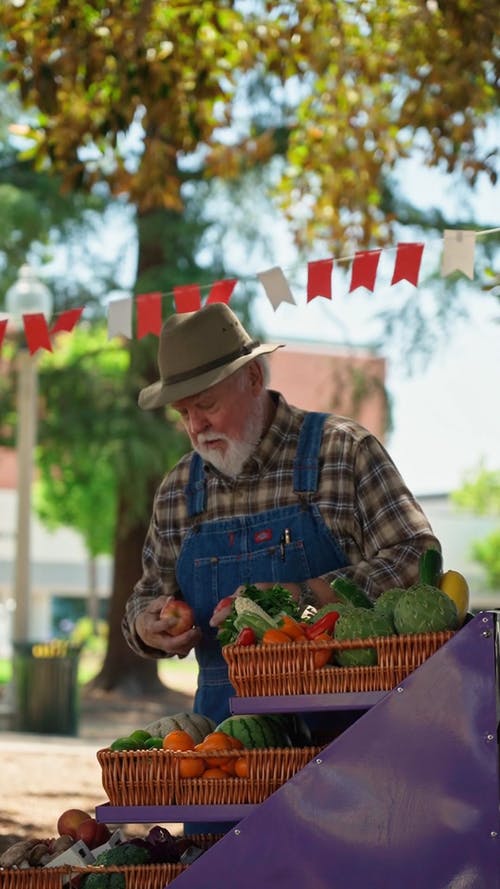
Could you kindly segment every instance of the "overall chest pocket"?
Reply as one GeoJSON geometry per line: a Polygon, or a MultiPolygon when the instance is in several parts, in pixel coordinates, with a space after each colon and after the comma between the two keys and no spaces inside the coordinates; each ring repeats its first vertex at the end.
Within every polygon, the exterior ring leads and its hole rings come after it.
{"type": "Polygon", "coordinates": [[[239,585],[263,582],[295,582],[309,578],[311,574],[311,567],[308,561],[305,547],[302,541],[295,541],[286,545],[284,554],[281,547],[275,545],[244,554],[226,555],[217,557],[195,558],[193,568],[193,589],[197,612],[204,611],[210,601],[210,615],[220,599],[233,593],[239,585]]]}

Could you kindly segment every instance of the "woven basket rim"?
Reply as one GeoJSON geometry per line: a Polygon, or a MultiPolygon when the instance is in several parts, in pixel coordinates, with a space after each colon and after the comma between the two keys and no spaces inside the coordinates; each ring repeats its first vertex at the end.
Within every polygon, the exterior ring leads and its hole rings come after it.
{"type": "Polygon", "coordinates": [[[435,632],[408,634],[393,634],[382,636],[372,636],[347,640],[340,640],[332,638],[327,640],[290,640],[290,642],[259,644],[245,646],[229,643],[222,647],[222,653],[228,653],[231,657],[235,654],[248,657],[257,651],[261,652],[266,649],[296,651],[301,650],[305,647],[313,649],[320,649],[345,650],[369,647],[376,647],[380,645],[402,647],[412,645],[425,644],[429,642],[441,642],[448,641],[458,631],[454,630],[444,630],[435,632]]]}

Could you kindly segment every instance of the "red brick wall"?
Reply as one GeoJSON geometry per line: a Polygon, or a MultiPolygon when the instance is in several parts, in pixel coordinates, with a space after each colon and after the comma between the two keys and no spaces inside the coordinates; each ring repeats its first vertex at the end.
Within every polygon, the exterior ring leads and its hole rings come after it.
{"type": "Polygon", "coordinates": [[[387,421],[387,407],[384,389],[386,366],[385,360],[364,351],[333,351],[324,347],[294,345],[288,345],[272,354],[270,359],[271,375],[271,387],[280,391],[291,404],[311,410],[327,411],[354,418],[380,438],[384,439],[387,421]]]}
{"type": "Polygon", "coordinates": [[[16,456],[15,450],[0,447],[0,489],[14,489],[17,487],[16,456]]]}

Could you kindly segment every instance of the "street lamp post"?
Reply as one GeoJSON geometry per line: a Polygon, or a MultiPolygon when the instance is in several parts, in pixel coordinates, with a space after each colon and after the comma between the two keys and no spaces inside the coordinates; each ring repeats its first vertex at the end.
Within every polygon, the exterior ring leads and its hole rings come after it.
{"type": "MultiPolygon", "coordinates": [[[[15,643],[29,639],[31,575],[31,493],[33,470],[33,454],[36,441],[38,379],[36,357],[23,346],[18,353],[18,375],[17,394],[18,416],[17,451],[17,523],[14,586],[15,611],[13,637],[15,643]]],[[[52,297],[48,288],[38,279],[34,270],[27,264],[21,267],[17,280],[7,291],[5,301],[11,325],[20,331],[23,314],[42,313],[48,320],[52,310],[52,297]]]]}

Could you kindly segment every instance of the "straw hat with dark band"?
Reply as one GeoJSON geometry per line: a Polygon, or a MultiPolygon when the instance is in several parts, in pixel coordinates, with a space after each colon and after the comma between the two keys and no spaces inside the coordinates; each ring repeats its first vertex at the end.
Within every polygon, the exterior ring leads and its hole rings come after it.
{"type": "Polygon", "coordinates": [[[231,309],[225,303],[213,303],[196,312],[171,315],[164,323],[160,334],[158,356],[160,380],[140,391],[138,402],[141,409],[154,409],[200,392],[225,379],[245,364],[260,355],[275,351],[281,344],[264,344],[252,339],[231,309]]]}

